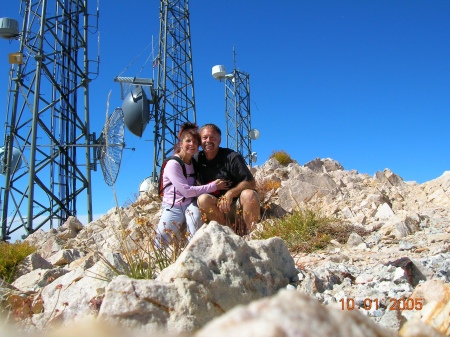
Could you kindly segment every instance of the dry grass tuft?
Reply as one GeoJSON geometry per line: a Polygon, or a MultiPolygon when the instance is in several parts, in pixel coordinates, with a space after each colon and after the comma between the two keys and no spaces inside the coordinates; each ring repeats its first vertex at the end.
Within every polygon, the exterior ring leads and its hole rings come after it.
{"type": "Polygon", "coordinates": [[[273,151],[270,157],[268,158],[275,158],[282,166],[286,166],[294,161],[291,157],[286,151],[282,150],[278,151],[273,151]]]}

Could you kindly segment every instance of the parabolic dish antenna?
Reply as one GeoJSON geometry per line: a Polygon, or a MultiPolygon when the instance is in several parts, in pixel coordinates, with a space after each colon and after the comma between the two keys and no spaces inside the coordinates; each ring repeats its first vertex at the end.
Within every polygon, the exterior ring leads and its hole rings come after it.
{"type": "Polygon", "coordinates": [[[212,75],[214,79],[219,80],[219,81],[225,77],[226,73],[226,69],[224,65],[217,65],[213,67],[212,68],[212,75]]]}
{"type": "Polygon", "coordinates": [[[97,141],[99,145],[97,149],[97,158],[100,162],[101,167],[106,184],[112,187],[117,178],[119,172],[122,156],[123,148],[125,147],[124,138],[124,116],[121,108],[116,108],[112,114],[110,115],[105,124],[101,134],[97,141]]]}
{"type": "Polygon", "coordinates": [[[147,97],[144,91],[141,86],[137,86],[126,96],[123,102],[122,106],[124,117],[124,121],[126,126],[130,132],[139,137],[141,137],[150,119],[149,102],[147,97]]]}
{"type": "MultiPolygon", "coordinates": [[[[11,172],[15,173],[21,167],[22,163],[21,153],[19,149],[13,147],[12,151],[11,166],[11,172]]],[[[6,168],[5,147],[3,146],[4,147],[0,147],[0,174],[6,174],[6,168]]]]}
{"type": "Polygon", "coordinates": [[[0,38],[10,39],[15,38],[19,35],[19,25],[17,20],[10,18],[0,18],[0,38]]]}
{"type": "Polygon", "coordinates": [[[154,182],[153,184],[152,176],[145,178],[141,183],[139,187],[139,195],[141,195],[145,193],[151,191],[156,188],[155,187],[154,182]]]}
{"type": "Polygon", "coordinates": [[[255,140],[259,138],[260,137],[260,133],[258,129],[252,129],[251,131],[250,129],[249,135],[250,139],[255,140]]]}

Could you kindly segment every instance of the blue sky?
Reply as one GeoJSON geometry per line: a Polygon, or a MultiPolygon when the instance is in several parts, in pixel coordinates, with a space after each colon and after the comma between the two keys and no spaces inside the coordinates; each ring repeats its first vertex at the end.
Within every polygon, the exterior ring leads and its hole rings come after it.
{"type": "MultiPolygon", "coordinates": [[[[195,89],[198,125],[213,122],[225,130],[224,86],[211,77],[211,67],[222,63],[230,73],[233,68],[233,46],[236,50],[237,69],[250,74],[252,126],[260,130],[262,136],[251,145],[258,154],[257,166],[263,164],[274,150],[286,150],[300,165],[316,158],[334,158],[347,169],[369,174],[389,168],[405,180],[422,183],[438,177],[450,167],[449,145],[450,137],[450,1],[344,0],[319,1],[315,0],[190,0],[190,13],[195,89]]],[[[105,119],[106,99],[111,89],[110,110],[122,104],[119,84],[112,82],[153,40],[157,47],[159,28],[159,0],[137,0],[130,2],[115,0],[100,0],[100,74],[91,84],[91,132],[100,133],[105,119]]],[[[148,128],[141,139],[126,131],[125,146],[136,150],[124,150],[122,164],[115,188],[120,206],[135,199],[141,182],[152,173],[152,131],[148,128]]],[[[93,205],[95,214],[103,214],[116,205],[112,191],[104,182],[100,169],[93,173],[93,205]]],[[[18,49],[18,42],[0,40],[0,108],[5,109],[7,95],[8,71],[7,54],[18,49]]],[[[20,21],[18,1],[1,1],[0,17],[13,17],[20,21]]],[[[149,54],[150,49],[122,75],[134,76],[149,54]]],[[[141,72],[141,77],[152,77],[151,63],[141,72]]],[[[97,52],[96,36],[92,36],[91,55],[97,52]]]]}

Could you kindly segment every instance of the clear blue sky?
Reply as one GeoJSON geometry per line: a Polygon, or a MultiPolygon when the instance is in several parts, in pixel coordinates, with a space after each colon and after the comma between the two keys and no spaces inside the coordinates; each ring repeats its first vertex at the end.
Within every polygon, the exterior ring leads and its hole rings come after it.
{"type": "MultiPolygon", "coordinates": [[[[405,1],[387,0],[309,1],[295,0],[190,0],[190,10],[197,117],[198,124],[213,122],[225,129],[224,86],[211,77],[211,67],[223,63],[231,73],[233,66],[233,46],[237,53],[237,68],[250,74],[252,126],[260,130],[262,136],[252,144],[258,154],[257,166],[263,164],[274,150],[285,150],[301,165],[317,157],[330,157],[340,162],[346,169],[371,174],[389,168],[404,179],[421,183],[438,177],[450,167],[450,0],[411,0],[405,1]]],[[[100,76],[91,83],[91,131],[99,134],[103,126],[108,92],[112,90],[111,109],[122,104],[119,84],[112,82],[153,40],[157,47],[159,28],[159,0],[137,0],[128,2],[116,0],[100,0],[100,76]]],[[[125,150],[116,188],[119,205],[135,200],[140,183],[151,174],[152,165],[152,133],[148,128],[141,139],[126,131],[125,140],[127,148],[134,147],[135,151],[125,150]]],[[[93,173],[94,214],[103,214],[116,205],[113,194],[105,183],[100,170],[93,173]]],[[[0,40],[0,107],[5,110],[7,93],[8,71],[7,54],[18,49],[18,43],[0,40]]],[[[18,12],[20,0],[0,2],[0,17],[13,17],[21,22],[18,12]]],[[[141,68],[150,52],[148,48],[145,56],[137,60],[129,70],[141,68]]],[[[140,77],[152,77],[151,62],[140,77]]],[[[96,43],[92,35],[91,55],[96,53],[96,43]]],[[[127,71],[124,76],[134,76],[137,72],[127,71]]]]}

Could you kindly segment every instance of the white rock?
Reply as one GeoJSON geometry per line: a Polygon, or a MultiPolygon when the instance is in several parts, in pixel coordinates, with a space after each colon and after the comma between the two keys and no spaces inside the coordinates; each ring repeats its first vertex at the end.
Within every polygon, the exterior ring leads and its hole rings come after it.
{"type": "Polygon", "coordinates": [[[140,329],[147,332],[162,328],[166,329],[170,332],[190,331],[202,327],[205,323],[229,310],[239,304],[243,304],[276,293],[298,277],[294,262],[283,241],[278,238],[247,242],[242,238],[233,233],[231,229],[212,222],[200,229],[174,264],[163,270],[156,280],[133,280],[122,276],[117,278],[108,285],[100,313],[101,319],[110,322],[115,322],[121,325],[140,329]]]}
{"type": "Polygon", "coordinates": [[[375,215],[375,218],[382,220],[387,220],[393,216],[394,214],[394,213],[391,208],[387,203],[382,203],[377,209],[377,211],[375,215]]]}

